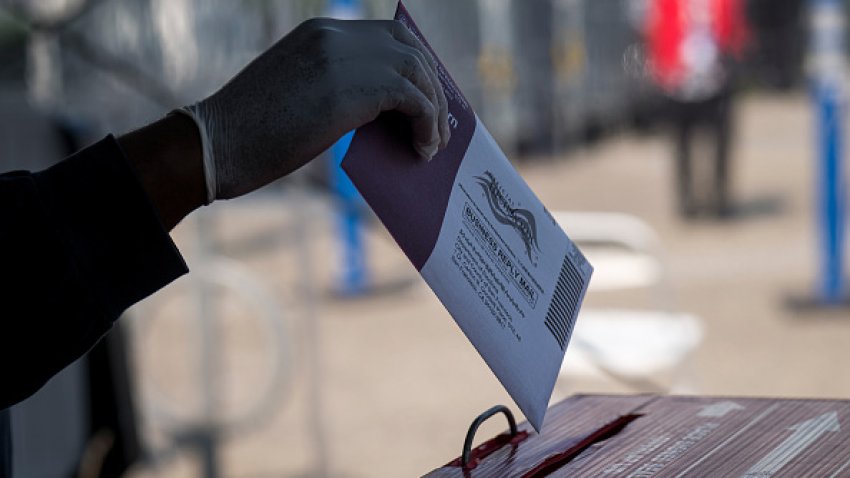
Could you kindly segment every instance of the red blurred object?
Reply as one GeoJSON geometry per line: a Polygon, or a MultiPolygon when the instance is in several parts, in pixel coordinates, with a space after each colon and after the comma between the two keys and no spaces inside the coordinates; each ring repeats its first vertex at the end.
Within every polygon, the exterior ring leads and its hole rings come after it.
{"type": "Polygon", "coordinates": [[[687,67],[683,59],[683,45],[686,39],[698,24],[692,11],[694,5],[701,2],[707,15],[712,37],[721,55],[740,59],[749,36],[749,30],[743,8],[743,2],[739,0],[652,0],[652,7],[647,18],[647,40],[651,72],[656,82],[664,89],[670,91],[679,87],[687,73],[687,67]]]}

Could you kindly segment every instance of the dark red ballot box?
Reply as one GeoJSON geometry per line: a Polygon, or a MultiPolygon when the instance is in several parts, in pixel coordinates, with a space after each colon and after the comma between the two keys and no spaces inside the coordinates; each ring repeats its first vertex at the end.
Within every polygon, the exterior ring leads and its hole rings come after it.
{"type": "MultiPolygon", "coordinates": [[[[462,456],[425,476],[434,478],[526,477],[678,477],[682,476],[741,477],[850,477],[850,401],[789,399],[640,396],[613,396],[577,395],[561,402],[548,410],[542,434],[538,435],[526,422],[472,449],[464,449],[462,456]]],[[[502,408],[488,411],[489,416],[507,410],[502,408]]]]}

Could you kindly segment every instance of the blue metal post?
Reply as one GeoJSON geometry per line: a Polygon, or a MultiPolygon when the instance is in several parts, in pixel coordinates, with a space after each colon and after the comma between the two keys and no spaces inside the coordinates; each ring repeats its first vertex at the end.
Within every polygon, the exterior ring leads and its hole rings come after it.
{"type": "Polygon", "coordinates": [[[823,305],[838,304],[846,301],[847,284],[844,272],[846,217],[846,189],[843,165],[844,90],[844,13],[840,0],[812,0],[812,29],[813,89],[817,120],[818,162],[817,201],[821,250],[820,269],[817,298],[823,305]]]}
{"type": "Polygon", "coordinates": [[[844,173],[842,165],[843,145],[842,137],[843,123],[843,109],[834,93],[827,91],[818,92],[819,151],[820,159],[818,202],[821,230],[820,236],[822,252],[821,256],[820,297],[824,303],[838,303],[843,300],[846,289],[846,280],[844,274],[845,212],[845,194],[844,173]]]}
{"type": "Polygon", "coordinates": [[[347,151],[353,136],[352,131],[341,138],[332,148],[332,174],[333,188],[337,198],[337,220],[342,249],[342,268],[340,292],[346,295],[357,295],[365,292],[367,288],[368,278],[363,240],[361,210],[363,200],[353,184],[340,168],[340,164],[347,151]]]}
{"type": "Polygon", "coordinates": [[[329,15],[334,18],[350,20],[351,19],[357,19],[362,17],[362,12],[360,2],[359,0],[332,0],[329,2],[330,8],[329,15]]]}
{"type": "MultiPolygon", "coordinates": [[[[342,251],[342,270],[339,287],[339,292],[345,295],[358,295],[367,291],[369,277],[367,273],[364,244],[362,233],[362,219],[360,213],[363,200],[352,183],[340,168],[340,164],[346,153],[353,135],[353,131],[340,139],[332,148],[332,168],[330,177],[337,200],[338,228],[342,251]]],[[[360,0],[329,0],[329,16],[340,19],[356,19],[362,17],[360,0]]]]}

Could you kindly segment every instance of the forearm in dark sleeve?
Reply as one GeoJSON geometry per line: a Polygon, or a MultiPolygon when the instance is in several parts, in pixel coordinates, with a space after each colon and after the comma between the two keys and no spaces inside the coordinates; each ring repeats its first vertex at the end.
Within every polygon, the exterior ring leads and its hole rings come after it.
{"type": "Polygon", "coordinates": [[[111,136],[47,170],[34,174],[22,172],[0,175],[0,252],[3,258],[0,280],[0,409],[17,402],[35,391],[54,374],[84,353],[109,330],[113,321],[129,306],[154,292],[187,271],[186,266],[162,225],[147,195],[117,142],[111,136]]]}

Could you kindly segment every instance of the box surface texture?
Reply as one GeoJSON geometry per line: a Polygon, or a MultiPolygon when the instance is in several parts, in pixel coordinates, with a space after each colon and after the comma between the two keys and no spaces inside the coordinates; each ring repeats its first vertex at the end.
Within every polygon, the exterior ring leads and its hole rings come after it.
{"type": "Polygon", "coordinates": [[[800,400],[784,399],[583,395],[571,397],[551,408],[548,415],[546,434],[532,433],[528,424],[522,424],[518,429],[526,434],[509,441],[507,435],[491,440],[498,445],[488,447],[487,441],[479,448],[488,450],[485,457],[473,451],[473,459],[464,470],[458,459],[430,473],[430,478],[523,477],[680,477],[684,476],[739,477],[850,477],[850,400],[800,400]]]}

